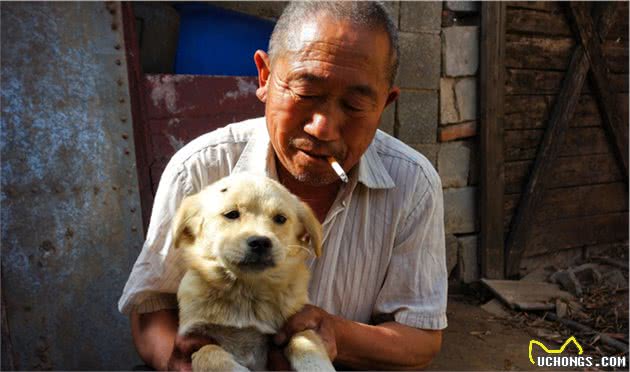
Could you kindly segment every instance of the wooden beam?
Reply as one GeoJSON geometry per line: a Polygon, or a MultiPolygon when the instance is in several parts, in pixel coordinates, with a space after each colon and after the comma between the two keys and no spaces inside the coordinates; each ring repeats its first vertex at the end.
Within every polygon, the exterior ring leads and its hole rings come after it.
{"type": "MultiPolygon", "coordinates": [[[[551,171],[553,163],[556,158],[574,112],[590,66],[584,47],[578,44],[575,48],[559,94],[552,112],[541,144],[538,149],[532,170],[525,189],[521,196],[516,213],[513,218],[510,231],[506,242],[507,270],[506,275],[510,277],[517,276],[519,272],[520,262],[526,247],[527,239],[530,234],[535,214],[542,199],[544,188],[544,180],[552,175],[551,171]]],[[[610,22],[600,22],[599,34],[604,37],[610,29],[610,22]]]]}
{"type": "Polygon", "coordinates": [[[504,192],[503,130],[504,106],[505,68],[504,64],[505,56],[505,32],[506,10],[505,2],[482,2],[481,9],[480,101],[481,169],[480,189],[481,221],[480,241],[481,273],[482,277],[493,279],[500,279],[504,277],[503,198],[504,192]]]}
{"type": "Polygon", "coordinates": [[[151,182],[149,161],[152,147],[147,122],[145,115],[146,111],[145,96],[143,86],[144,81],[140,58],[140,51],[135,27],[136,23],[131,2],[122,2],[121,7],[123,23],[124,45],[126,53],[128,79],[132,118],[121,118],[121,120],[132,120],[137,174],[140,197],[143,226],[145,235],[148,227],[153,201],[153,194],[151,182]]]}
{"type": "MultiPolygon", "coordinates": [[[[570,2],[571,13],[582,45],[590,62],[590,75],[593,91],[599,106],[604,126],[610,141],[614,146],[615,154],[618,159],[627,184],[628,176],[628,129],[623,124],[617,109],[615,95],[611,90],[611,86],[607,64],[602,51],[601,42],[605,37],[595,34],[592,20],[584,4],[575,2],[570,2]]],[[[615,3],[607,3],[607,9],[600,18],[599,25],[609,28],[614,19],[615,3]]]]}

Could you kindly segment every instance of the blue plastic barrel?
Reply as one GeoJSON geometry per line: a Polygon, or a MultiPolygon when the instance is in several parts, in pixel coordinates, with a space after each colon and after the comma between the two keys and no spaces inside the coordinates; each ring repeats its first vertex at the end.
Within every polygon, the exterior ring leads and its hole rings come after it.
{"type": "Polygon", "coordinates": [[[256,76],[257,72],[253,58],[255,51],[261,49],[267,51],[268,43],[275,22],[201,3],[177,3],[173,6],[180,13],[180,31],[175,63],[175,73],[180,74],[220,75],[233,76],[256,76]]]}

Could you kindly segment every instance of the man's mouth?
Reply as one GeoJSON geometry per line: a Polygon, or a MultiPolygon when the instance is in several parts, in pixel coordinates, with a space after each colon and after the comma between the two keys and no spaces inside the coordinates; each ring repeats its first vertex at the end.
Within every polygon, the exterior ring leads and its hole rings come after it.
{"type": "Polygon", "coordinates": [[[290,147],[297,151],[302,153],[308,157],[327,162],[327,158],[333,157],[339,161],[343,160],[345,158],[344,154],[345,152],[335,146],[331,143],[327,143],[319,141],[302,138],[292,138],[289,142],[290,147]]]}
{"type": "Polygon", "coordinates": [[[327,161],[327,158],[332,155],[330,155],[325,153],[317,153],[304,150],[300,149],[297,150],[302,153],[311,158],[323,161],[327,161]]]}

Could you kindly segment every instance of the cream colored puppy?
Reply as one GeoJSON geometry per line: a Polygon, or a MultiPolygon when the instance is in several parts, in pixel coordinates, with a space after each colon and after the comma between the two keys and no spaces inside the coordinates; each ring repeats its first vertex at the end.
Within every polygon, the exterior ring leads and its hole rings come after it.
{"type": "MultiPolygon", "coordinates": [[[[310,275],[305,263],[310,254],[320,255],[322,235],[321,226],[309,207],[277,182],[265,177],[244,173],[226,177],[207,187],[197,194],[184,199],[175,217],[173,228],[174,247],[183,249],[187,270],[178,290],[180,334],[200,333],[210,335],[219,345],[206,345],[192,355],[193,370],[262,370],[266,368],[268,335],[276,332],[288,318],[308,303],[308,284],[310,275]]],[[[293,335],[284,353],[296,370],[334,370],[321,339],[314,331],[310,330],[293,335]]]]}

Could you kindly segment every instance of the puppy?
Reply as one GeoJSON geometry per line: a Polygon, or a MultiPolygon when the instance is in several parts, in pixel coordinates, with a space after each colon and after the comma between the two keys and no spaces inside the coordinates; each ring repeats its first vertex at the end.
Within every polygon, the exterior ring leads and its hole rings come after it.
{"type": "MultiPolygon", "coordinates": [[[[308,303],[308,284],[310,276],[305,261],[312,254],[319,256],[321,252],[322,235],[321,226],[310,208],[277,182],[265,177],[243,173],[224,178],[207,187],[200,192],[184,199],[175,217],[173,227],[173,243],[175,248],[183,249],[187,271],[180,284],[177,295],[179,306],[179,334],[184,335],[194,333],[207,334],[219,344],[206,345],[192,355],[193,370],[266,370],[268,335],[276,333],[288,318],[308,303]]],[[[293,336],[285,350],[285,354],[295,370],[334,370],[321,339],[313,330],[307,330],[293,336]]]]}

